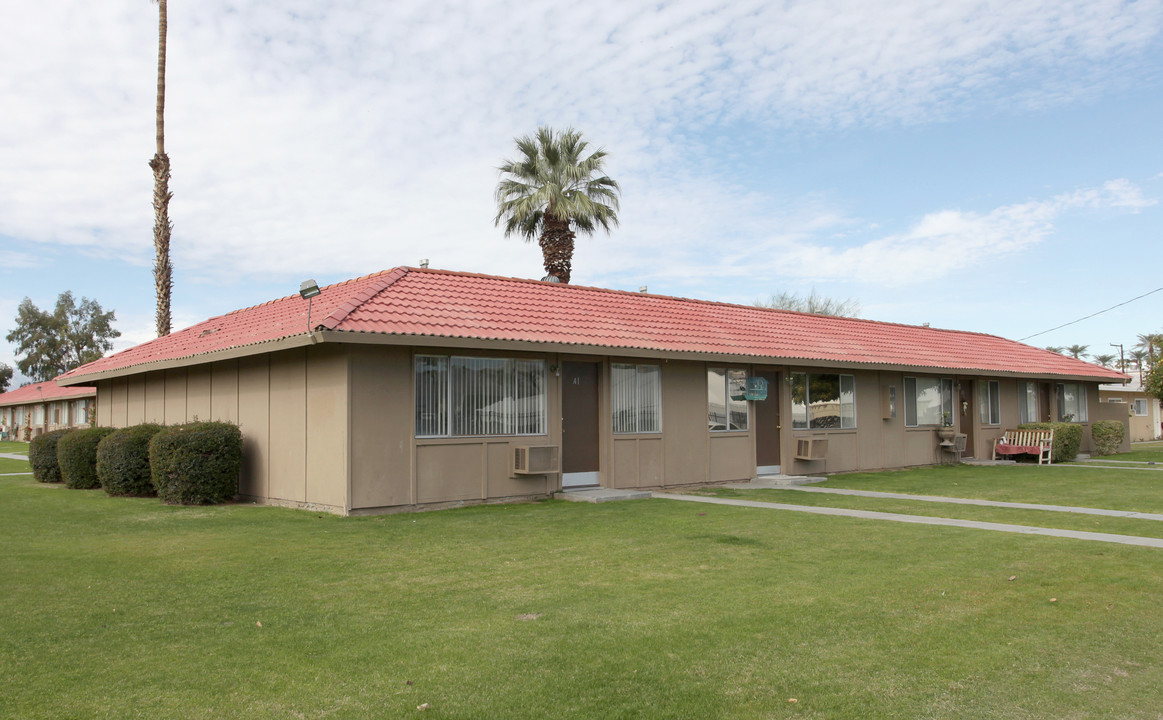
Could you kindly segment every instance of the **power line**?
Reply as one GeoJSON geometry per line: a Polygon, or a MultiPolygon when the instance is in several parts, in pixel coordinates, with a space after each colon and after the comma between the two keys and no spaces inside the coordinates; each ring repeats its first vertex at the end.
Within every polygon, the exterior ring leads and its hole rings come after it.
{"type": "Polygon", "coordinates": [[[1075,324],[1084,320],[1089,319],[1148,296],[1158,292],[1163,291],[1163,286],[1136,297],[1078,319],[1066,323],[1050,329],[1019,339],[1020,342],[1075,324]]]}

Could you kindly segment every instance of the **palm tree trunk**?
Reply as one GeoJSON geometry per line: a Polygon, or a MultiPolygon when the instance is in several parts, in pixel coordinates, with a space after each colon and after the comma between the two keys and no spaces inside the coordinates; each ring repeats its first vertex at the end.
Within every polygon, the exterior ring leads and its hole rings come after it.
{"type": "Polygon", "coordinates": [[[170,176],[170,162],[164,148],[165,68],[166,60],[167,10],[167,0],[158,0],[159,10],[158,77],[157,81],[156,124],[156,152],[149,164],[154,174],[155,184],[153,196],[153,204],[155,215],[154,237],[155,251],[154,277],[157,302],[156,319],[158,336],[169,335],[171,327],[171,312],[172,266],[170,260],[169,250],[172,225],[168,216],[168,205],[172,195],[168,187],[170,176]]]}
{"type": "Polygon", "coordinates": [[[571,277],[571,265],[575,234],[569,229],[569,220],[559,220],[546,217],[543,231],[539,243],[543,252],[543,263],[547,275],[556,276],[562,283],[569,284],[571,277]]]}

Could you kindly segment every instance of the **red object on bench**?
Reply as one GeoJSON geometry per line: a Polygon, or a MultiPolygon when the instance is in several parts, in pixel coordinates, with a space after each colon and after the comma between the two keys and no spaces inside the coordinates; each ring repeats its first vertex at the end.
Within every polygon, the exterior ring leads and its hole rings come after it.
{"type": "Polygon", "coordinates": [[[997,453],[1005,455],[1022,453],[1035,454],[1040,454],[1042,448],[1039,446],[1027,446],[1013,445],[998,443],[995,448],[997,453]]]}

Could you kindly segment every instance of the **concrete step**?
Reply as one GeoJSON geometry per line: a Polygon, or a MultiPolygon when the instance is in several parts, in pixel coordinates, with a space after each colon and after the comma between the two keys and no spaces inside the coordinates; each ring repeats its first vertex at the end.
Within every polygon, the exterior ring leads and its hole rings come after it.
{"type": "Polygon", "coordinates": [[[742,483],[729,483],[722,486],[735,489],[775,488],[793,486],[799,486],[817,483],[825,481],[827,478],[823,476],[792,476],[781,474],[777,475],[761,475],[748,482],[742,483]]]}
{"type": "Polygon", "coordinates": [[[579,502],[599,503],[623,500],[642,499],[651,498],[653,494],[649,491],[626,489],[590,488],[584,489],[561,491],[554,493],[554,498],[568,501],[579,502]]]}

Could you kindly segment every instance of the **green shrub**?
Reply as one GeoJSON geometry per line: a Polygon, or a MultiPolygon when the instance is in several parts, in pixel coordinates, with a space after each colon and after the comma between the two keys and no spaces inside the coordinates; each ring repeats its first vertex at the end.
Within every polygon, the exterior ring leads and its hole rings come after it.
{"type": "Polygon", "coordinates": [[[57,445],[60,438],[72,431],[64,429],[44,433],[34,438],[30,442],[28,455],[35,479],[43,483],[58,483],[62,481],[61,472],[57,456],[57,445]]]}
{"type": "Polygon", "coordinates": [[[101,440],[108,435],[115,432],[115,428],[103,427],[72,430],[60,438],[57,445],[57,455],[62,479],[67,487],[74,489],[91,489],[100,487],[96,472],[96,464],[97,448],[101,440]]]}
{"type": "Polygon", "coordinates": [[[1094,455],[1109,455],[1118,451],[1122,444],[1125,436],[1125,429],[1123,423],[1113,420],[1102,420],[1094,423],[1091,429],[1095,447],[1094,455]]]}
{"type": "Polygon", "coordinates": [[[165,502],[175,504],[211,504],[227,501],[237,494],[242,457],[242,438],[238,426],[221,422],[194,422],[165,428],[153,436],[148,447],[152,481],[159,497],[165,502]]]}
{"type": "Polygon", "coordinates": [[[1070,423],[1060,423],[1043,422],[1039,423],[1027,423],[1019,425],[1019,429],[1054,429],[1054,437],[1052,449],[1052,462],[1064,462],[1074,460],[1077,456],[1081,445],[1082,433],[1081,425],[1070,423]]]}
{"type": "Polygon", "coordinates": [[[98,445],[96,460],[96,470],[98,481],[110,496],[153,496],[157,494],[151,478],[149,456],[149,442],[162,429],[162,425],[147,423],[117,430],[102,439],[98,445]]]}

